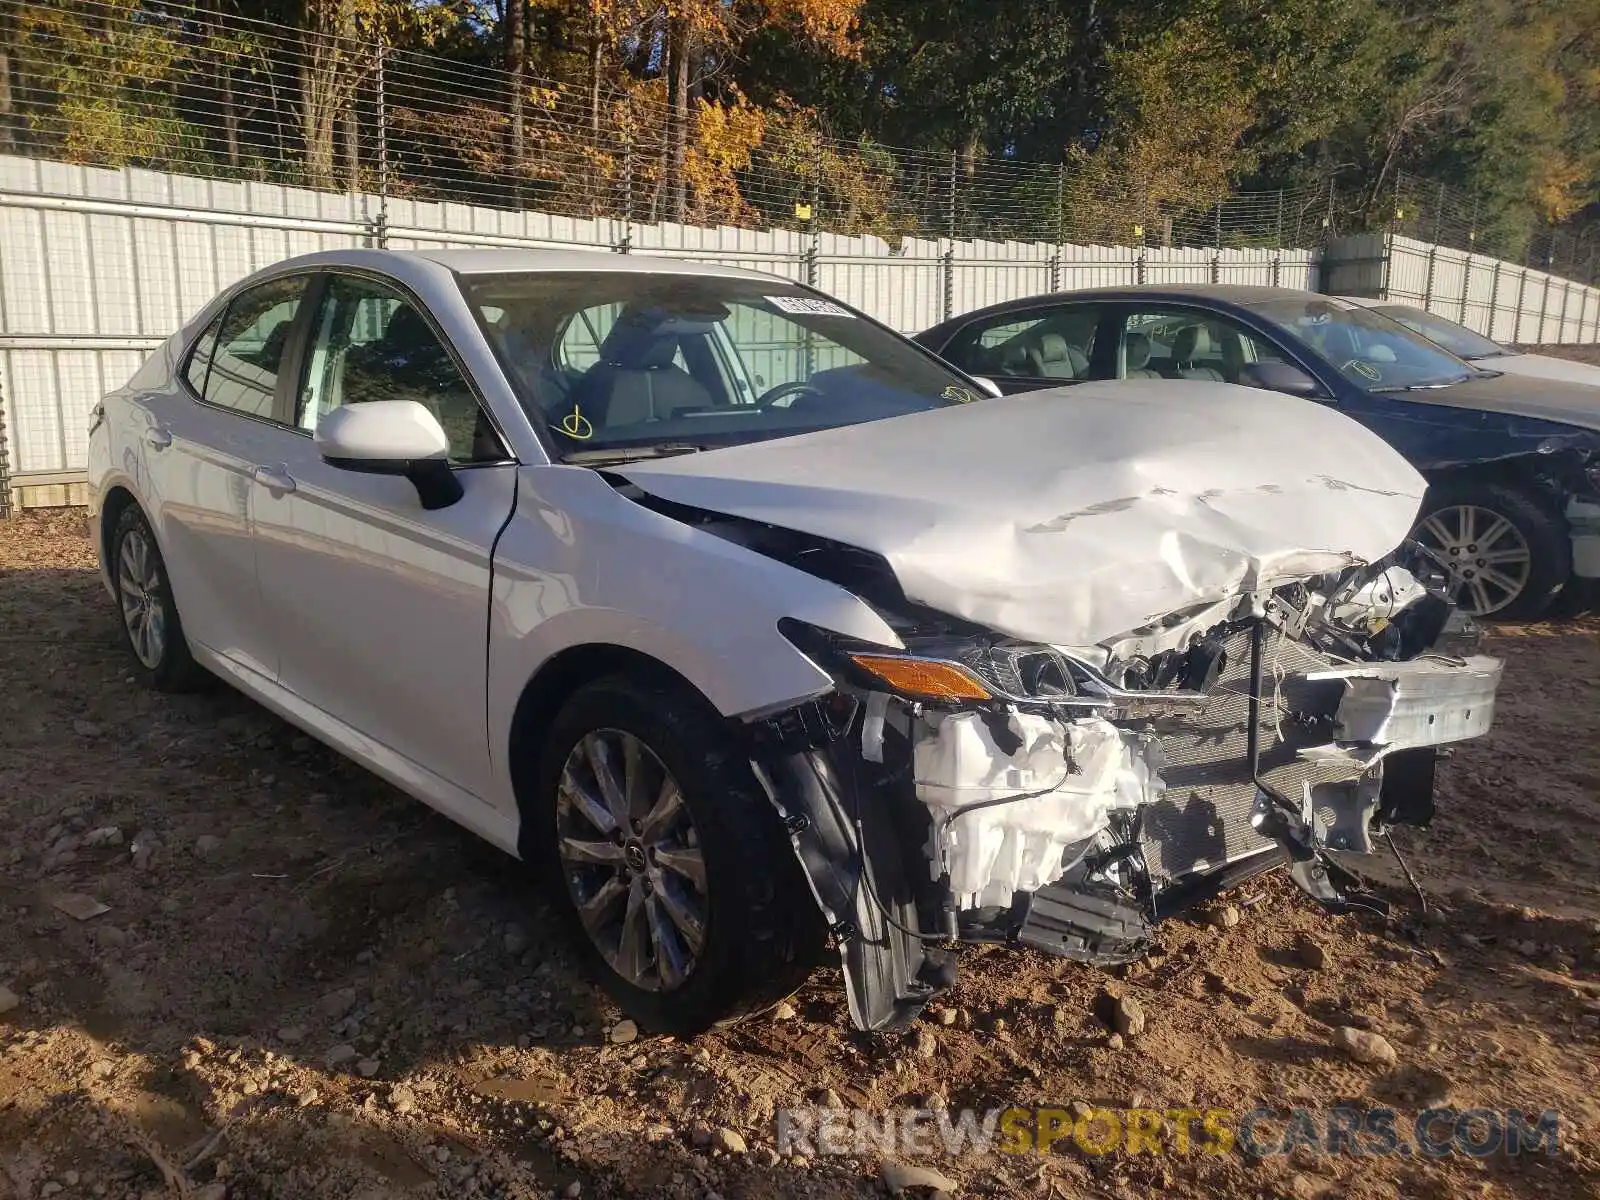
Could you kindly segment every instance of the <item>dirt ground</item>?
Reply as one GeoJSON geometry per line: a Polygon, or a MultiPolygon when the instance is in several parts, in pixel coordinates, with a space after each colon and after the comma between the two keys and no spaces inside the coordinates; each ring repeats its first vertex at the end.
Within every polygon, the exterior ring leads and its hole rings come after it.
{"type": "MultiPolygon", "coordinates": [[[[226,688],[181,699],[154,695],[133,683],[111,605],[98,583],[81,513],[54,511],[0,523],[0,1006],[17,1001],[0,1019],[0,1198],[301,1198],[623,1196],[741,1200],[882,1195],[878,1160],[777,1156],[772,1112],[826,1094],[869,1109],[1086,1103],[1151,1108],[1392,1105],[1406,1124],[1428,1104],[1561,1111],[1560,1152],[1483,1158],[1137,1155],[974,1156],[930,1161],[969,1195],[1034,1197],[1563,1198],[1600,1195],[1600,741],[1593,732],[1600,675],[1600,616],[1496,630],[1490,645],[1508,664],[1495,730],[1445,763],[1436,826],[1398,839],[1432,902],[1429,920],[1327,917],[1275,874],[1235,892],[1232,912],[1163,924],[1155,958],[1116,975],[1004,948],[966,952],[948,1016],[931,1015],[913,1034],[871,1037],[849,1031],[837,969],[823,969],[782,1014],[688,1043],[648,1036],[612,1045],[616,1014],[586,981],[521,868],[226,688]],[[1148,1027],[1118,1048],[1095,1012],[1106,989],[1141,1001],[1148,1027]],[[1362,1065],[1332,1044],[1333,1029],[1351,1024],[1383,1035],[1399,1054],[1397,1065],[1362,1065]],[[55,905],[90,896],[107,910],[80,920],[55,905]]],[[[1406,913],[1416,907],[1388,859],[1374,859],[1373,876],[1406,913]]]]}

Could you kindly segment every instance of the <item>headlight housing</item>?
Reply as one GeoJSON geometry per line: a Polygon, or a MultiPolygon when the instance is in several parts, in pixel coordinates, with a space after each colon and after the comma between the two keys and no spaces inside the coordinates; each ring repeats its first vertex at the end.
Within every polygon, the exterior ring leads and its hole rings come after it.
{"type": "Polygon", "coordinates": [[[780,632],[808,657],[844,683],[872,691],[885,691],[910,699],[938,704],[967,705],[995,701],[1051,704],[1078,696],[1072,663],[1050,646],[999,639],[967,638],[944,635],[907,638],[905,651],[891,650],[848,639],[790,618],[779,622],[780,632]]]}

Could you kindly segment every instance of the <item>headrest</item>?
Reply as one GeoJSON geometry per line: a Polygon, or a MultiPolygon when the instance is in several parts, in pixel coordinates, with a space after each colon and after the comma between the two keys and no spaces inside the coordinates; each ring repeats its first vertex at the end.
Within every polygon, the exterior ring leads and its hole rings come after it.
{"type": "Polygon", "coordinates": [[[1179,361],[1189,361],[1201,355],[1208,354],[1212,349],[1212,343],[1209,331],[1204,325],[1197,324],[1184,327],[1178,334],[1174,343],[1174,358],[1179,361]]]}
{"type": "Polygon", "coordinates": [[[1125,365],[1127,370],[1141,370],[1147,367],[1151,354],[1151,342],[1145,334],[1130,331],[1125,337],[1125,365]]]}

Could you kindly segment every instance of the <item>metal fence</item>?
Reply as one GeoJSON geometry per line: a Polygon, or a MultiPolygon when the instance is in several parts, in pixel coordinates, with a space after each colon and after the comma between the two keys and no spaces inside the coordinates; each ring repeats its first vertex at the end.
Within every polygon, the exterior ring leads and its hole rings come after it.
{"type": "Polygon", "coordinates": [[[823,287],[907,333],[979,305],[1041,292],[1137,282],[1236,282],[1403,296],[1508,341],[1600,340],[1600,295],[1533,265],[1485,258],[1491,246],[1453,218],[1459,198],[1434,188],[1430,210],[1402,178],[1376,233],[1351,237],[1373,207],[1341,192],[1332,180],[1297,189],[1225,195],[1155,193],[1093,167],[1023,163],[831,138],[807,115],[702,107],[691,129],[674,124],[660,79],[600,85],[511,77],[496,68],[403,51],[357,32],[303,34],[163,0],[0,0],[0,503],[63,504],[79,497],[88,408],[218,290],[251,271],[298,252],[339,247],[549,246],[694,257],[776,273],[823,287]],[[1406,237],[1420,223],[1438,236],[1430,245],[1406,237]]]}

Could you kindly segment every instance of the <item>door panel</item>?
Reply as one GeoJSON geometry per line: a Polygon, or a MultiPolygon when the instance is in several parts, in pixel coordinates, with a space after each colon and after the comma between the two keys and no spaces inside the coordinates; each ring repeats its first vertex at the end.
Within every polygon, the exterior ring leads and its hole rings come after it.
{"type": "Polygon", "coordinates": [[[449,349],[418,305],[395,288],[372,278],[329,276],[310,324],[293,418],[259,465],[253,496],[257,568],[264,604],[279,647],[278,683],[300,700],[476,797],[489,794],[489,751],[485,711],[487,638],[492,546],[514,507],[516,468],[449,349]],[[311,435],[318,421],[339,406],[383,399],[411,399],[430,409],[446,431],[465,495],[446,509],[424,511],[414,486],[403,477],[354,472],[331,467],[318,454],[311,435]]]}
{"type": "Polygon", "coordinates": [[[149,427],[142,434],[148,479],[146,492],[189,640],[270,679],[277,671],[277,652],[262,606],[250,529],[255,496],[254,473],[270,450],[291,397],[290,381],[282,376],[306,284],[305,276],[290,276],[241,291],[197,341],[174,390],[144,398],[149,427]]]}
{"type": "Polygon", "coordinates": [[[489,765],[485,709],[487,636],[492,546],[513,507],[515,466],[483,466],[458,472],[465,494],[454,506],[431,512],[421,509],[414,486],[404,478],[361,474],[333,468],[321,460],[309,438],[284,431],[273,455],[293,491],[257,484],[255,514],[257,565],[264,600],[280,649],[278,680],[283,687],[377,742],[480,798],[488,793],[489,765]]]}

